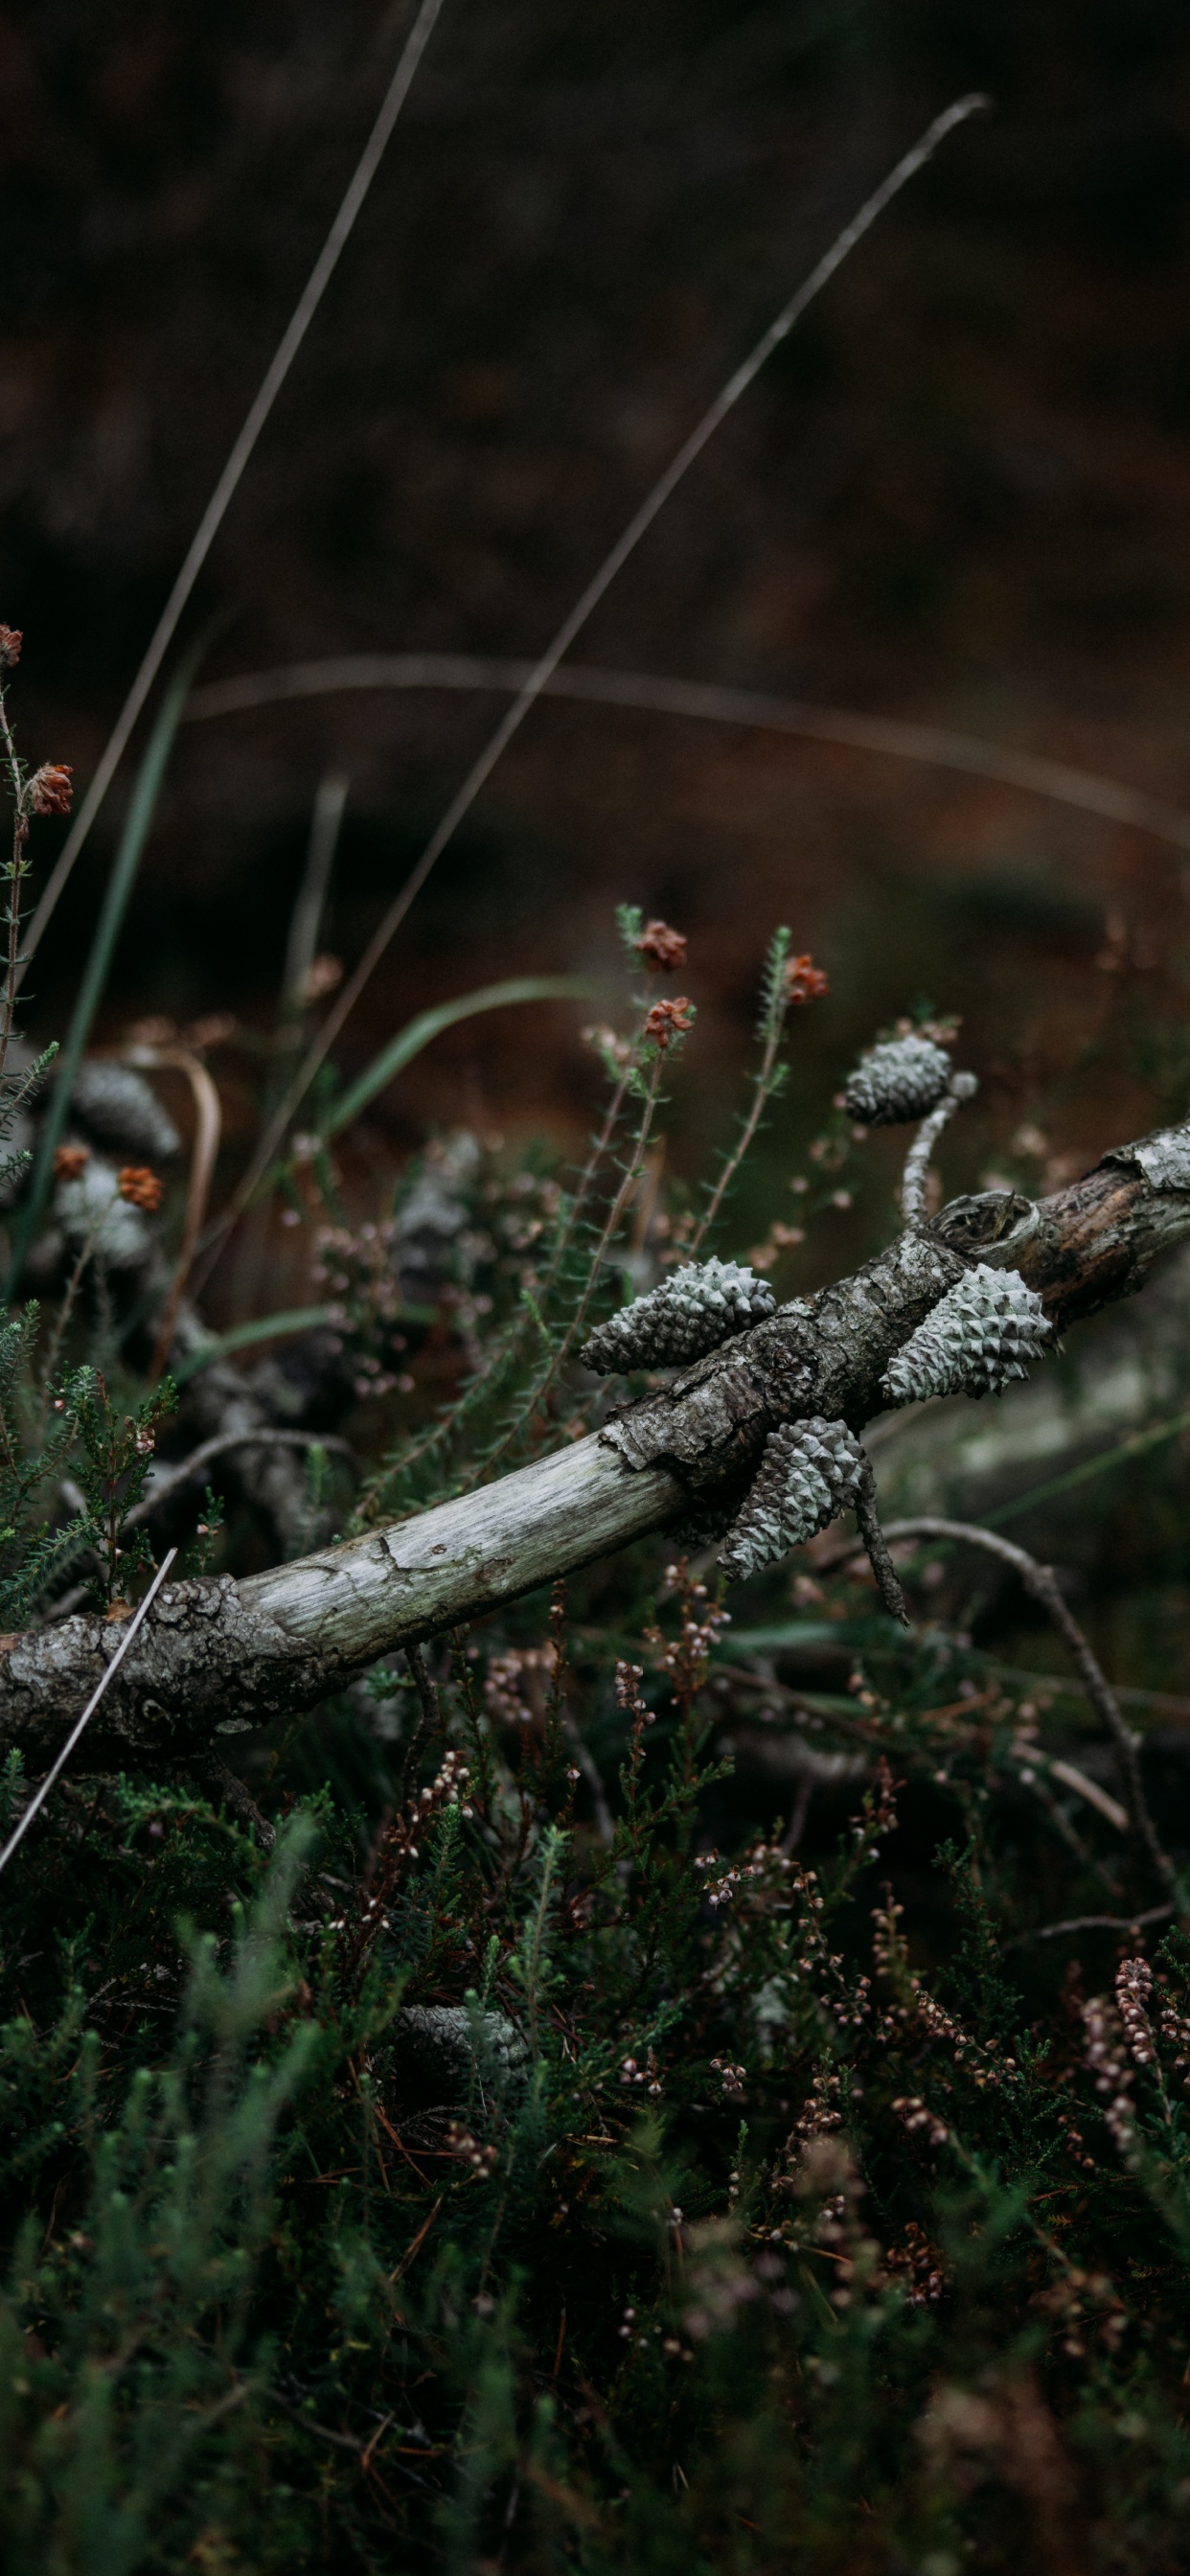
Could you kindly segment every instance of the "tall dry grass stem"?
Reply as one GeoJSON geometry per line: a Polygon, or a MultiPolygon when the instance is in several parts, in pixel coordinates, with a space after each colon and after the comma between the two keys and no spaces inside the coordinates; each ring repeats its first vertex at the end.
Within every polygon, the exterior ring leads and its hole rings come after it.
{"type": "Polygon", "coordinates": [[[0,1853],[0,1873],[6,1868],[57,1780],[103,1698],[120,1665],[144,1622],[176,1558],[177,1548],[171,1548],[162,1561],[144,1598],[131,1618],[121,1629],[118,1646],[104,1673],[49,1771],[41,1782],[0,1853]]]}
{"type": "Polygon", "coordinates": [[[82,849],[172,641],[201,570],[264,427],[318,309],[367,196],[441,10],[444,0],[423,0],[376,119],[313,270],[228,457],[189,548],[85,798],[34,915],[26,943],[26,962],[33,956],[82,849]]]}
{"type": "Polygon", "coordinates": [[[889,205],[957,127],[990,103],[983,94],[973,93],[958,100],[931,122],[925,133],[865,201],[722,388],[647,495],[538,660],[458,790],[315,1039],[274,1118],[269,1123],[226,1215],[225,1232],[230,1230],[270,1166],[288,1124],[395,933],[446,847],[562,660],[668,500],[779,345],[889,205]]]}

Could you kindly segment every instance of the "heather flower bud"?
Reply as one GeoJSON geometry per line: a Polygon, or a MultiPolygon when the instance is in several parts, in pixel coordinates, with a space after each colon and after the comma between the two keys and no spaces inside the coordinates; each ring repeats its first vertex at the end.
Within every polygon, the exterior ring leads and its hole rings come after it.
{"type": "Polygon", "coordinates": [[[671,971],[686,965],[687,937],[659,919],[649,921],[634,944],[644,964],[652,971],[671,971]]]}
{"type": "Polygon", "coordinates": [[[155,1213],[160,1205],[164,1185],[148,1166],[126,1166],[119,1171],[117,1184],[120,1197],[127,1203],[140,1208],[147,1213],[155,1213]]]}
{"type": "Polygon", "coordinates": [[[43,816],[54,814],[67,815],[71,811],[72,789],[72,771],[70,765],[42,764],[29,783],[28,793],[30,810],[34,815],[43,816]]]}
{"type": "Polygon", "coordinates": [[[693,1023],[694,1006],[689,997],[681,996],[672,999],[663,999],[654,1004],[648,1013],[645,1024],[645,1036],[655,1044],[660,1052],[664,1053],[673,1037],[686,1035],[693,1023]]]}

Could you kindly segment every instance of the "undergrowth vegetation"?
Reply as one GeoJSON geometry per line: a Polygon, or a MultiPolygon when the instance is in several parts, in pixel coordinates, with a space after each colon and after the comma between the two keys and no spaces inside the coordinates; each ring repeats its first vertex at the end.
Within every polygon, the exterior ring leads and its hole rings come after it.
{"type": "MultiPolygon", "coordinates": [[[[720,2571],[1152,2570],[1189,2564],[1190,1948],[1122,1808],[1046,1742],[1053,1701],[973,1644],[952,1553],[902,1549],[901,1576],[929,1613],[906,1635],[831,1535],[725,1601],[709,1545],[654,1541],[368,1677],[289,1731],[243,1733],[230,1706],[217,1763],[95,1770],[82,1750],[0,1878],[0,2117],[6,2266],[0,2313],[0,2527],[5,2567],[114,2576],[197,2568],[720,2571]]],[[[728,1232],[736,1172],[779,1090],[789,1020],[826,982],[779,932],[764,977],[757,1064],[737,1139],[701,1201],[658,1187],[649,1145],[693,1010],[656,984],[685,963],[678,933],[621,916],[635,999],[626,1030],[593,1029],[609,1097],[582,1172],[442,1139],[373,1217],[351,1215],[325,1133],[302,1138],[273,1178],[308,1237],[336,1367],[374,1440],[370,1463],[308,1433],[306,1541],[415,1509],[531,1459],[604,1418],[607,1398],[574,1357],[591,1322],[728,1232]],[[401,1283],[420,1246],[419,1296],[401,1283]]],[[[120,1200],[158,1219],[151,1172],[126,1166],[73,1246],[67,1227],[46,1305],[13,1308],[0,1349],[6,1616],[16,1626],[87,1597],[124,1619],[180,1482],[154,1455],[177,1396],[148,1382],[154,1298],[104,1258],[106,1212],[120,1200]]],[[[836,1108],[807,1160],[804,1219],[829,1206],[862,1143],[836,1108]]],[[[235,1484],[228,1532],[190,1484],[186,1535],[236,1570],[253,1499],[235,1484]]],[[[5,1769],[0,1835],[20,1820],[30,1789],[18,1752],[5,1769]]],[[[778,1225],[752,1257],[776,1275],[804,1229],[778,1225]]],[[[91,1146],[58,1146],[58,1189],[75,1187],[91,1146]]]]}

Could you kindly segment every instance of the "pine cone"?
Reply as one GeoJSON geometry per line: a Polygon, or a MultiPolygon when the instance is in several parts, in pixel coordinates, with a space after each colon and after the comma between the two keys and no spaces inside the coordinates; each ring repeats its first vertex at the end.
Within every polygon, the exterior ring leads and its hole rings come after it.
{"type": "Polygon", "coordinates": [[[747,1267],[713,1258],[705,1263],[683,1265],[646,1297],[634,1301],[594,1331],[580,1354],[585,1365],[601,1375],[638,1368],[676,1365],[696,1359],[775,1311],[773,1292],[747,1267]]]}
{"type": "Polygon", "coordinates": [[[868,1051],[847,1082],[844,1100],[850,1117],[869,1126],[916,1120],[929,1114],[946,1092],[954,1068],[947,1052],[932,1041],[911,1034],[868,1051]]]}
{"type": "Polygon", "coordinates": [[[854,1435],[843,1421],[813,1418],[782,1427],[769,1435],[759,1473],[721,1553],[721,1561],[731,1576],[743,1579],[778,1560],[833,1519],[855,1497],[865,1457],[854,1435]]]}
{"type": "Polygon", "coordinates": [[[947,1292],[889,1365],[881,1384],[890,1401],[899,1403],[962,1391],[973,1397],[1000,1391],[1011,1379],[1026,1377],[1030,1363],[1042,1356],[1052,1329],[1039,1299],[1016,1270],[999,1270],[979,1263],[947,1292]]]}

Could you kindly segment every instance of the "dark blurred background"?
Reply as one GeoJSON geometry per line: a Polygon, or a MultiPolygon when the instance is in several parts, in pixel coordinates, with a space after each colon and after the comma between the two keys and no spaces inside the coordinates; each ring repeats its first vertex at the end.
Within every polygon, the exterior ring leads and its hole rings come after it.
{"type": "MultiPolygon", "coordinates": [[[[955,137],[823,296],[697,467],[581,640],[580,661],[710,681],[928,724],[1081,766],[1190,807],[1186,679],[1190,645],[1190,19],[1176,0],[631,0],[449,0],[379,178],[203,576],[187,631],[217,619],[203,681],[339,652],[535,653],[722,378],[887,166],[951,95],[986,86],[995,112],[955,137]]],[[[731,1118],[766,933],[781,918],[829,971],[833,997],[795,1028],[796,1077],[739,1220],[748,1241],[863,1039],[921,997],[958,1013],[983,1092],[947,1176],[1049,1175],[1186,1105],[1184,855],[1171,840],[944,768],[647,713],[539,706],[413,913],[340,1046],[350,1072],[416,1007],[502,973],[608,968],[612,903],[633,899],[686,929],[700,1022],[668,1124],[671,1161],[693,1174],[731,1118]]],[[[9,2],[0,11],[2,150],[0,612],[27,633],[17,703],[25,750],[91,771],[205,501],[323,236],[395,60],[409,13],[368,0],[9,2]]],[[[189,724],[181,735],[99,1031],[111,1040],[136,1016],[229,1012],[268,1025],[317,781],[333,765],[352,780],[325,944],[351,964],[494,718],[496,699],[435,692],[341,694],[189,724]]],[[[373,1113],[372,1140],[393,1159],[455,1121],[578,1139],[595,1090],[572,1007],[466,1022],[421,1059],[373,1113]]],[[[108,866],[127,781],[112,796],[36,965],[33,1033],[60,1032],[108,866]]],[[[807,1249],[811,1268],[854,1256],[888,1208],[883,1185],[807,1249]]],[[[228,1059],[225,1101],[246,1132],[252,1081],[228,1059]]]]}

